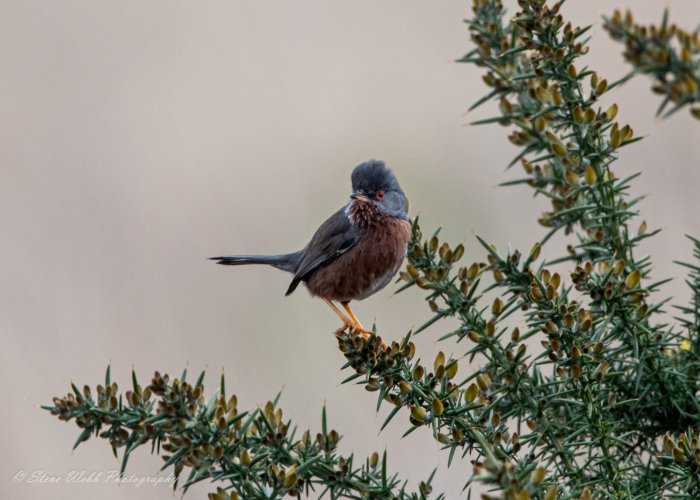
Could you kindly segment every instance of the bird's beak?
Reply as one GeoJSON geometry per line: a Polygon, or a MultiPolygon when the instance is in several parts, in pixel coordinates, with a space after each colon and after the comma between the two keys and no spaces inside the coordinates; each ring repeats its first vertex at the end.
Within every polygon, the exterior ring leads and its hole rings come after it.
{"type": "Polygon", "coordinates": [[[364,195],[357,192],[355,192],[350,195],[350,198],[363,202],[371,202],[370,198],[364,195]]]}

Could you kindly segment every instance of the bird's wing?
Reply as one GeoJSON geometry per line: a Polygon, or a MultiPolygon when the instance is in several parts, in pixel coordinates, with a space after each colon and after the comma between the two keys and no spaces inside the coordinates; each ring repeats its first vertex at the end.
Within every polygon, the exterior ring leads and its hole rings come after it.
{"type": "Polygon", "coordinates": [[[318,229],[304,250],[293,279],[286,293],[287,296],[294,291],[299,283],[320,267],[326,265],[353,247],[359,239],[360,234],[358,228],[351,224],[345,213],[345,207],[343,207],[326,220],[318,229]]]}

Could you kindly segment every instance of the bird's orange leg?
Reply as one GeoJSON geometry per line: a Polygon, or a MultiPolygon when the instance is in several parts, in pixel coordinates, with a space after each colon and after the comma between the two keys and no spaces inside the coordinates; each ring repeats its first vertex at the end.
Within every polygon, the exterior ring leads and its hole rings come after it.
{"type": "Polygon", "coordinates": [[[323,298],[324,302],[329,305],[329,306],[343,322],[344,326],[345,325],[343,329],[347,328],[356,329],[356,324],[350,319],[345,316],[337,307],[333,302],[326,298],[323,298]]]}
{"type": "MultiPolygon", "coordinates": [[[[341,302],[341,304],[350,316],[353,321],[354,321],[356,325],[355,329],[359,332],[366,341],[374,332],[370,330],[365,329],[357,317],[354,313],[350,308],[348,302],[341,302]]],[[[387,346],[386,342],[382,341],[382,346],[386,351],[387,346]]]]}
{"type": "Polygon", "coordinates": [[[355,329],[362,333],[368,334],[372,332],[364,328],[358,318],[350,308],[348,302],[341,302],[341,304],[352,320],[355,324],[355,329]]]}

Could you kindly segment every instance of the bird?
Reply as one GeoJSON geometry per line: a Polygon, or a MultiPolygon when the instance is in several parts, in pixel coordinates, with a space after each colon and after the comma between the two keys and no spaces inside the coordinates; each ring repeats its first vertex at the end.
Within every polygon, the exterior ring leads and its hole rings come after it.
{"type": "Polygon", "coordinates": [[[344,323],[337,333],[349,329],[367,339],[374,333],[365,328],[350,307],[349,302],[366,299],[384,288],[396,274],[402,265],[412,233],[412,228],[408,214],[408,201],[394,173],[381,160],[369,160],[356,166],[351,173],[352,190],[348,202],[321,224],[305,247],[295,252],[275,255],[238,255],[211,257],[218,264],[230,266],[257,264],[267,265],[291,273],[293,277],[285,295],[291,295],[302,282],[312,296],[321,298],[344,323]],[[337,307],[336,302],[345,310],[347,316],[337,307]]]}

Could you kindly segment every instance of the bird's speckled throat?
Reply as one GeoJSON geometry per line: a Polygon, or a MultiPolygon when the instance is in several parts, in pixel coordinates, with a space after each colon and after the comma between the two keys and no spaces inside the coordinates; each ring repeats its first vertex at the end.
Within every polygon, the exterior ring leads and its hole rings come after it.
{"type": "Polygon", "coordinates": [[[379,224],[387,215],[381,213],[378,207],[372,203],[360,201],[361,200],[354,200],[345,208],[345,214],[353,225],[362,228],[368,228],[379,224]]]}

